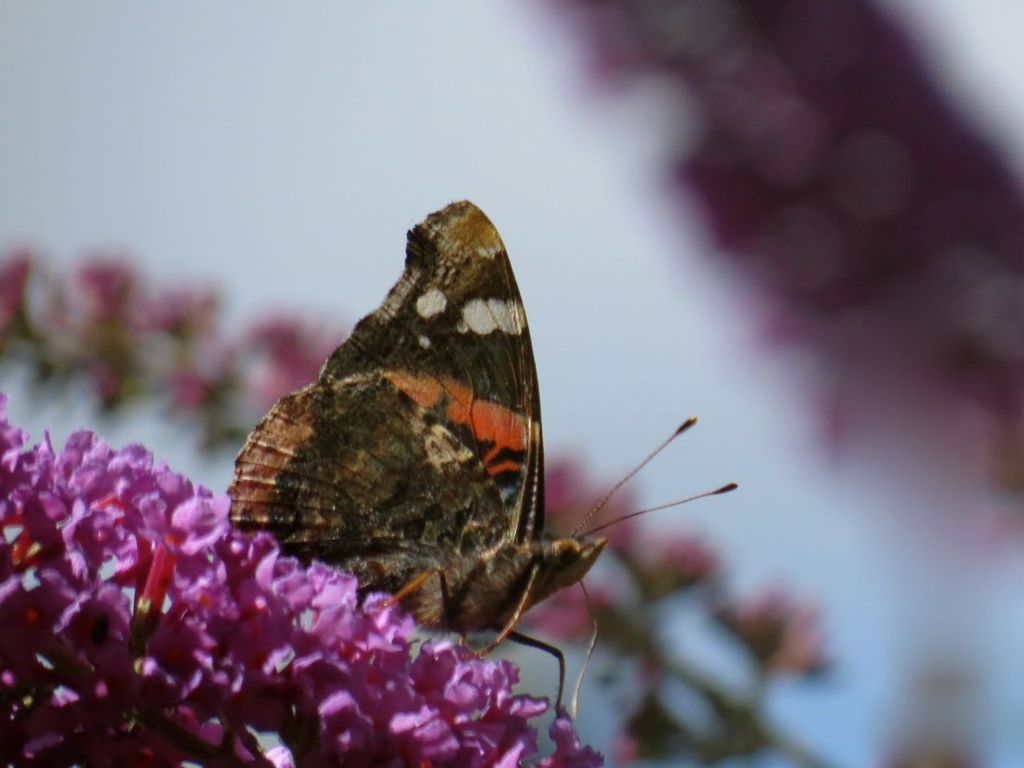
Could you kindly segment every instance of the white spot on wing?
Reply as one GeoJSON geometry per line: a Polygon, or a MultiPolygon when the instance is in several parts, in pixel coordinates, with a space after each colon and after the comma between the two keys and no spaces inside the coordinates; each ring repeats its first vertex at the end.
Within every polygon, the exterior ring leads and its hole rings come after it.
{"type": "Polygon", "coordinates": [[[418,337],[418,343],[422,348],[427,349],[431,346],[431,342],[429,338],[423,334],[418,337]]]}
{"type": "Polygon", "coordinates": [[[472,452],[454,439],[450,432],[440,425],[433,425],[424,436],[424,446],[427,460],[438,472],[443,473],[450,471],[451,465],[455,463],[463,463],[473,458],[472,452]]]}
{"type": "Polygon", "coordinates": [[[424,319],[428,319],[444,311],[447,305],[447,298],[443,292],[436,287],[432,287],[423,293],[416,301],[416,309],[418,314],[424,319]]]}
{"type": "Polygon", "coordinates": [[[494,243],[490,244],[477,246],[476,253],[477,257],[492,259],[504,249],[501,243],[494,243]]]}
{"type": "Polygon", "coordinates": [[[463,306],[462,317],[467,329],[479,335],[486,335],[498,330],[506,334],[519,335],[525,326],[523,309],[518,302],[492,298],[490,299],[472,299],[463,306]]]}

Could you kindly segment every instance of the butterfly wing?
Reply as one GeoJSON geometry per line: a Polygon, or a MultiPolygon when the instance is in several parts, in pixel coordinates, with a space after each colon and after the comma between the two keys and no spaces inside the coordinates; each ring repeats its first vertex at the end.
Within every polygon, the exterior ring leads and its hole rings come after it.
{"type": "Polygon", "coordinates": [[[531,341],[522,302],[506,250],[495,227],[477,207],[464,200],[431,215],[408,233],[406,269],[379,309],[359,322],[350,338],[328,360],[320,378],[341,379],[355,372],[385,370],[399,389],[427,407],[475,453],[500,490],[507,512],[506,541],[527,541],[538,537],[543,525],[543,467],[539,391],[531,341]]]}
{"type": "Polygon", "coordinates": [[[525,315],[505,248],[491,222],[472,204],[462,201],[437,212],[409,232],[405,272],[378,309],[358,323],[349,339],[330,356],[314,385],[282,399],[252,433],[238,457],[232,489],[232,520],[240,526],[271,529],[289,551],[346,565],[377,588],[397,589],[382,573],[415,574],[451,551],[482,551],[508,542],[536,540],[542,530],[543,467],[537,378],[525,315]]]}
{"type": "Polygon", "coordinates": [[[491,521],[501,516],[501,498],[474,455],[460,440],[384,377],[371,373],[354,375],[339,381],[319,381],[280,400],[254,430],[237,460],[232,490],[232,520],[238,527],[271,531],[289,554],[328,561],[356,574],[364,591],[397,591],[406,582],[458,553],[481,551],[494,537],[491,521]]]}

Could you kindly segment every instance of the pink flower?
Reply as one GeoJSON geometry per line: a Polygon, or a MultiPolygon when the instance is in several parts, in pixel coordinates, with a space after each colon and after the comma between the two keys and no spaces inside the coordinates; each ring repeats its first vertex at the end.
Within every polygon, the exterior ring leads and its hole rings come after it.
{"type": "Polygon", "coordinates": [[[549,735],[556,746],[555,752],[551,756],[543,758],[538,764],[540,768],[593,768],[603,764],[600,755],[589,748],[581,745],[570,720],[564,713],[560,713],[549,730],[549,735]]]}

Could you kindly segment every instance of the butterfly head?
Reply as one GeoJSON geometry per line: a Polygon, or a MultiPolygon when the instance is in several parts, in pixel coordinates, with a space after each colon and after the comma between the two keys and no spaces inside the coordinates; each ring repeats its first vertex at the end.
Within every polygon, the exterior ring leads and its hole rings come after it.
{"type": "Polygon", "coordinates": [[[538,602],[554,592],[577,583],[586,575],[608,543],[607,538],[596,538],[588,540],[572,538],[548,539],[543,543],[544,553],[536,596],[532,602],[538,602]]]}

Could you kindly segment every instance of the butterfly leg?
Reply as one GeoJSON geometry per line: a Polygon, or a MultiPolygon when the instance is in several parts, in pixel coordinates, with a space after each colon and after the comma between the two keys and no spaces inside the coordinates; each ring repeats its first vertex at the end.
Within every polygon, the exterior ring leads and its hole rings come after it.
{"type": "Polygon", "coordinates": [[[518,624],[528,604],[539,570],[539,565],[533,565],[527,583],[519,600],[507,623],[498,633],[494,639],[483,648],[474,652],[479,658],[488,654],[510,635],[518,624]]]}
{"type": "Polygon", "coordinates": [[[421,588],[430,577],[436,574],[441,576],[442,580],[442,588],[444,588],[444,581],[442,569],[436,568],[422,572],[408,582],[385,602],[385,607],[391,607],[399,603],[407,597],[421,588]]]}
{"type": "Polygon", "coordinates": [[[532,637],[520,633],[512,630],[508,635],[507,639],[512,642],[539,650],[549,654],[557,659],[559,670],[559,676],[558,693],[556,703],[556,710],[562,710],[562,701],[564,690],[565,672],[566,668],[564,655],[559,648],[532,637]]]}
{"type": "Polygon", "coordinates": [[[565,663],[564,656],[560,649],[536,639],[514,631],[528,604],[540,566],[534,566],[530,573],[529,579],[521,597],[507,624],[487,646],[473,652],[479,657],[486,655],[506,639],[522,645],[532,647],[550,654],[557,659],[559,667],[559,682],[556,708],[561,710],[565,675],[565,663]]]}

